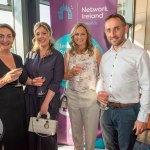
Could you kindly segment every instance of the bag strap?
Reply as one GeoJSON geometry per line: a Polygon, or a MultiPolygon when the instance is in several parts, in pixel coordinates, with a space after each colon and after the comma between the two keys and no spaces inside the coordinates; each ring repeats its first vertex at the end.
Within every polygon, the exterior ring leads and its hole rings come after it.
{"type": "MultiPolygon", "coordinates": [[[[50,114],[51,113],[47,112],[47,119],[48,119],[52,118],[50,116],[50,114]]],[[[40,112],[38,112],[37,117],[37,119],[41,118],[41,116],[40,112]]]]}

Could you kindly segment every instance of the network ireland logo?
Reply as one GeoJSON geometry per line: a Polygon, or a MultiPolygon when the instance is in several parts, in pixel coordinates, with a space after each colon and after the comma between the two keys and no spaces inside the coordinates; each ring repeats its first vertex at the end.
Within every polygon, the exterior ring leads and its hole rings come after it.
{"type": "Polygon", "coordinates": [[[64,5],[64,3],[60,8],[59,13],[58,11],[58,16],[59,20],[63,20],[64,16],[64,13],[67,12],[67,17],[68,19],[72,19],[72,8],[64,5]]]}

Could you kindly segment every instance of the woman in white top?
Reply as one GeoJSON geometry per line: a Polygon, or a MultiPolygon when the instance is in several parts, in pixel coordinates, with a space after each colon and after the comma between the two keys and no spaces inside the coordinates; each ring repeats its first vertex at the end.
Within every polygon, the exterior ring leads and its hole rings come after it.
{"type": "Polygon", "coordinates": [[[100,108],[98,103],[97,102],[96,85],[98,77],[98,68],[100,63],[101,57],[101,56],[100,52],[98,48],[93,46],[92,41],[92,37],[86,25],[82,23],[78,23],[72,29],[70,34],[72,39],[70,43],[71,48],[67,50],[64,57],[65,69],[64,79],[69,81],[68,82],[68,87],[66,92],[68,100],[68,106],[71,124],[72,130],[72,134],[75,147],[76,150],[83,150],[84,137],[83,132],[85,136],[85,140],[86,150],[94,150],[95,138],[96,140],[98,125],[100,108]],[[84,133],[83,131],[84,128],[84,133]]]}

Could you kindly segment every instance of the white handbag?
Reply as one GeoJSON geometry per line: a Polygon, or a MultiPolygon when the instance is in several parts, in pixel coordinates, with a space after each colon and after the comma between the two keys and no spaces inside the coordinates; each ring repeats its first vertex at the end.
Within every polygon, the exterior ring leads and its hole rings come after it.
{"type": "Polygon", "coordinates": [[[33,132],[39,135],[40,136],[46,137],[48,136],[55,135],[56,133],[58,121],[56,120],[51,120],[50,118],[50,114],[48,111],[47,116],[47,118],[41,118],[41,116],[39,112],[37,116],[38,117],[30,117],[29,127],[28,131],[33,132]]]}

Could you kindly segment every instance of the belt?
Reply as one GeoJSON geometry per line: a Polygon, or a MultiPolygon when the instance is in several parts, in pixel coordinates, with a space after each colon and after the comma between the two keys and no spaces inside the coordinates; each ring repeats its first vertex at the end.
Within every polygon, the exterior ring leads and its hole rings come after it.
{"type": "Polygon", "coordinates": [[[119,108],[126,107],[138,104],[139,103],[128,103],[124,104],[120,103],[108,102],[108,106],[113,107],[119,107],[117,108],[121,107],[119,108]]]}

